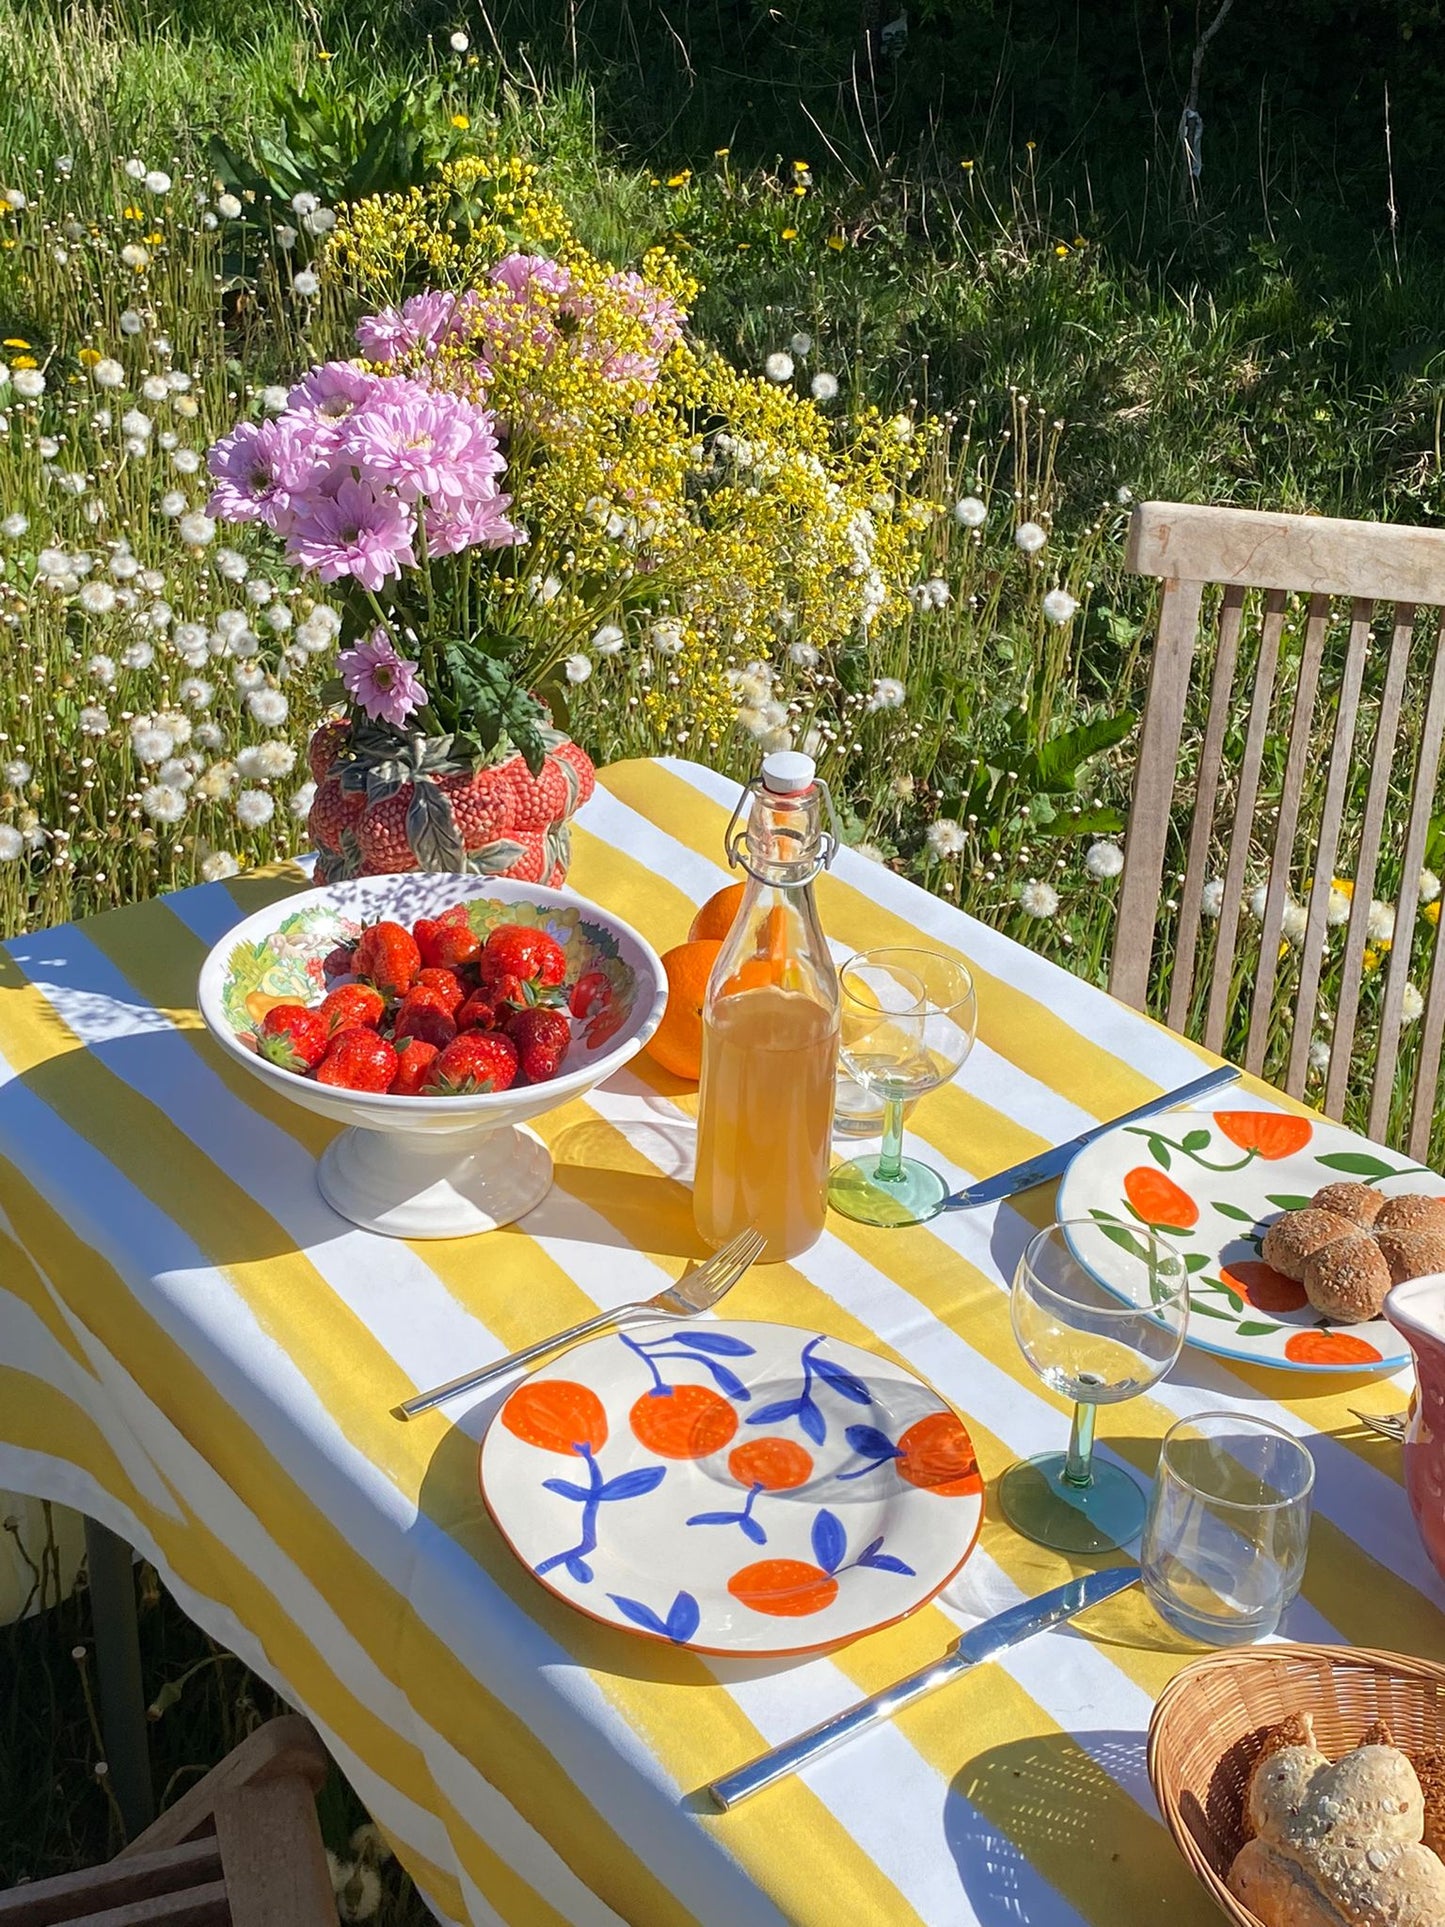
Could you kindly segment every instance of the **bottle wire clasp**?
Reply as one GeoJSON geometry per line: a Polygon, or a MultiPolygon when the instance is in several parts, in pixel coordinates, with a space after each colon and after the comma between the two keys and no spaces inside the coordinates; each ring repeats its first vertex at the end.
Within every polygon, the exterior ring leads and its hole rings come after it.
{"type": "MultiPolygon", "coordinates": [[[[761,775],[742,787],[725,834],[724,847],[730,867],[743,869],[757,880],[768,885],[777,880],[759,873],[748,860],[746,854],[747,828],[743,820],[744,812],[753,796],[766,794],[774,804],[787,800],[766,789],[761,775]]],[[[821,793],[829,826],[819,831],[819,854],[812,868],[804,875],[789,879],[789,884],[800,885],[810,883],[823,871],[831,867],[840,843],[836,810],[828,784],[820,778],[815,778],[813,786],[821,793]]],[[[774,833],[780,840],[787,839],[799,844],[803,841],[802,832],[784,825],[777,825],[774,833]]]]}

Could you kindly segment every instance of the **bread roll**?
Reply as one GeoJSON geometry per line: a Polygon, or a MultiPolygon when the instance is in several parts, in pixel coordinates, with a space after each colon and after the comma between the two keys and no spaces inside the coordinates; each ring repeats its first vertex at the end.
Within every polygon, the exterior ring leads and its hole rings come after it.
{"type": "Polygon", "coordinates": [[[1266,1228],[1261,1247],[1261,1255],[1265,1263],[1296,1283],[1303,1283],[1306,1264],[1316,1251],[1333,1242],[1356,1233],[1359,1229],[1350,1219],[1325,1210],[1308,1208],[1285,1213],[1266,1228]]]}
{"type": "Polygon", "coordinates": [[[1305,1266],[1303,1285],[1311,1304],[1327,1317],[1342,1323],[1357,1323],[1377,1317],[1392,1283],[1390,1268],[1377,1240],[1367,1232],[1356,1229],[1347,1237],[1328,1243],[1312,1255],[1305,1266]]]}

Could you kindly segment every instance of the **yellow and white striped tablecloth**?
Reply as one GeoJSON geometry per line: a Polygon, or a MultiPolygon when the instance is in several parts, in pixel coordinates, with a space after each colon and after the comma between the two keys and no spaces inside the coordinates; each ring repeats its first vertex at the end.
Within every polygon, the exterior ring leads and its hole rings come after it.
{"type": "MultiPolygon", "coordinates": [[[[555,1190],[522,1224],[482,1240],[404,1244],[354,1230],[319,1199],[313,1169],[332,1127],[271,1095],[211,1047],[194,1008],[195,977],[205,952],[241,915],[305,880],[294,869],[191,890],[10,943],[0,959],[0,1484],[85,1509],[141,1547],[194,1618],[304,1708],[442,1917],[452,1922],[635,1927],[923,1927],[1102,1927],[1161,1918],[1206,1927],[1218,1917],[1183,1869],[1150,1801],[1141,1742],[1154,1696],[1188,1656],[1135,1593],[1029,1644],[731,1815],[713,1815],[696,1792],[711,1777],[938,1655],[963,1626],[1068,1576],[1067,1561],[1019,1540],[991,1511],[977,1554],[945,1595],[909,1619],[828,1657],[745,1666],[640,1642],[567,1611],[511,1558],[477,1496],[477,1421],[397,1423],[388,1412],[402,1396],[616,1302],[651,1295],[696,1251],[688,1189],[695,1095],[641,1059],[601,1089],[539,1121],[557,1163],[555,1190]]],[[[964,954],[979,980],[980,1041],[961,1079],[917,1107],[914,1145],[960,1183],[1012,1163],[1199,1071],[1194,1048],[885,870],[845,853],[818,889],[824,924],[840,951],[917,938],[964,954]]],[[[755,1270],[728,1302],[735,1315],[790,1322],[884,1351],[923,1375],[968,1416],[986,1475],[1063,1439],[1067,1418],[1023,1362],[1011,1335],[1005,1280],[1051,1196],[1036,1194],[899,1234],[834,1219],[796,1265],[755,1270]]],[[[1103,1447],[1148,1477],[1164,1426],[1187,1411],[1238,1404],[1309,1438],[1320,1473],[1310,1566],[1287,1633],[1445,1657],[1444,1590],[1427,1565],[1399,1484],[1398,1450],[1360,1434],[1346,1403],[1392,1409],[1401,1389],[1256,1373],[1189,1351],[1170,1380],[1106,1420],[1103,1447]]],[[[720,845],[734,787],[687,762],[612,767],[578,822],[572,882],[666,947],[683,938],[693,907],[726,880],[720,845]]]]}

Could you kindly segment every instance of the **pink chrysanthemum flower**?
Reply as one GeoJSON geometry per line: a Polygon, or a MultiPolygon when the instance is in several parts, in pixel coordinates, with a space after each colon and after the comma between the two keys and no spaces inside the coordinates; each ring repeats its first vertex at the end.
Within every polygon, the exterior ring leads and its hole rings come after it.
{"type": "Polygon", "coordinates": [[[332,493],[309,497],[297,504],[290,529],[289,559],[304,567],[314,569],[323,581],[330,582],[349,575],[373,593],[405,566],[414,566],[414,520],[411,509],[394,497],[380,494],[366,482],[347,476],[336,484],[332,493]]]}
{"type": "Polygon", "coordinates": [[[388,307],[361,320],[356,329],[356,338],[366,358],[378,362],[392,362],[419,351],[432,356],[445,342],[461,339],[468,333],[478,297],[470,291],[460,297],[447,291],[432,291],[405,299],[400,308],[388,307]]]}
{"type": "Polygon", "coordinates": [[[347,693],[369,716],[400,727],[412,713],[425,706],[429,698],[412,661],[399,653],[385,629],[379,627],[338,656],[338,666],[347,693]]]}
{"type": "Polygon", "coordinates": [[[505,287],[514,297],[521,298],[538,295],[555,300],[568,294],[572,287],[572,275],[564,265],[547,256],[512,253],[503,258],[491,271],[490,279],[496,284],[505,287]]]}
{"type": "Polygon", "coordinates": [[[340,420],[371,400],[382,386],[383,379],[351,362],[333,361],[311,369],[287,394],[287,408],[293,412],[314,415],[330,421],[340,420]]]}
{"type": "Polygon", "coordinates": [[[444,393],[420,394],[393,403],[385,394],[349,418],[342,443],[344,454],[374,486],[393,489],[403,501],[414,501],[423,496],[445,502],[483,498],[495,494],[495,478],[505,468],[488,411],[464,399],[444,393]]]}
{"type": "Polygon", "coordinates": [[[488,497],[426,510],[425,530],[428,553],[435,557],[449,556],[469,547],[495,548],[524,543],[528,539],[525,532],[509,520],[505,512],[512,498],[505,494],[495,494],[488,497]]]}
{"type": "Polygon", "coordinates": [[[207,464],[217,484],[208,501],[207,514],[232,522],[261,521],[283,536],[289,530],[294,507],[324,476],[331,449],[331,433],[324,423],[301,417],[285,417],[258,423],[242,423],[210,449],[207,464]]]}

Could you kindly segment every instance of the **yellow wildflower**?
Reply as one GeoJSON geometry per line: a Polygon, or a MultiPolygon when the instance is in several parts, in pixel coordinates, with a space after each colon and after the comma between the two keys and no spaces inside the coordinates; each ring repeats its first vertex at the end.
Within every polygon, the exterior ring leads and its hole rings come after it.
{"type": "Polygon", "coordinates": [[[792,164],[794,173],[799,174],[807,173],[811,171],[811,165],[809,162],[795,159],[792,164]]]}
{"type": "Polygon", "coordinates": [[[1069,248],[1066,244],[1060,243],[1055,246],[1054,252],[1056,256],[1061,258],[1066,257],[1070,252],[1069,248]]]}
{"type": "Polygon", "coordinates": [[[691,179],[691,170],[685,167],[678,170],[668,177],[666,185],[670,188],[678,188],[684,186],[691,179]]]}
{"type": "Polygon", "coordinates": [[[1425,920],[1431,924],[1438,926],[1440,918],[1441,905],[1438,899],[1423,906],[1421,913],[1425,920]]]}
{"type": "Polygon", "coordinates": [[[122,212],[125,219],[139,221],[145,218],[143,210],[133,205],[127,205],[122,212]]]}
{"type": "Polygon", "coordinates": [[[1362,955],[1362,972],[1366,975],[1371,974],[1378,969],[1381,961],[1381,953],[1379,948],[1374,945],[1367,945],[1362,955]]]}
{"type": "Polygon", "coordinates": [[[83,367],[94,367],[102,358],[98,350],[87,347],[80,350],[77,358],[83,367]]]}
{"type": "Polygon", "coordinates": [[[450,117],[450,124],[461,131],[470,128],[470,119],[465,113],[457,112],[450,117]]]}
{"type": "Polygon", "coordinates": [[[4,339],[3,346],[7,348],[24,350],[33,345],[23,338],[13,337],[4,339]]]}
{"type": "Polygon", "coordinates": [[[791,241],[797,238],[798,230],[794,227],[787,227],[782,230],[781,237],[784,241],[791,241]]]}
{"type": "Polygon", "coordinates": [[[721,147],[715,150],[715,158],[726,158],[730,153],[730,147],[721,147]]]}
{"type": "Polygon", "coordinates": [[[971,171],[974,167],[975,163],[972,159],[962,159],[959,165],[966,171],[971,171]]]}
{"type": "Polygon", "coordinates": [[[14,369],[34,369],[39,365],[37,360],[34,356],[27,354],[18,354],[13,356],[10,365],[14,369]]]}
{"type": "Polygon", "coordinates": [[[846,243],[843,237],[837,234],[832,234],[827,239],[826,245],[832,250],[840,252],[844,250],[846,243]]]}

